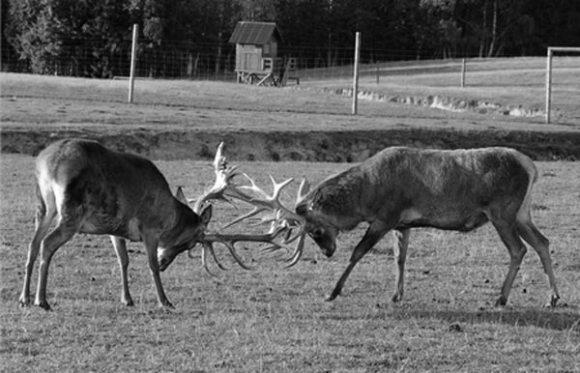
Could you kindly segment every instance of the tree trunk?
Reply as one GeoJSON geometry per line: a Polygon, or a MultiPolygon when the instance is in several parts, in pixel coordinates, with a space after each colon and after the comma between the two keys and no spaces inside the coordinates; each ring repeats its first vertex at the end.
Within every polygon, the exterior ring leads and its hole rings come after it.
{"type": "Polygon", "coordinates": [[[495,45],[497,41],[497,34],[498,12],[498,0],[493,0],[493,8],[492,29],[491,31],[492,37],[488,53],[488,57],[493,57],[495,45]]]}
{"type": "Polygon", "coordinates": [[[332,35],[329,31],[328,36],[327,55],[327,67],[331,67],[333,62],[332,59],[332,35]]]}
{"type": "Polygon", "coordinates": [[[480,44],[479,52],[479,56],[481,59],[484,55],[486,47],[487,41],[487,12],[489,1],[490,0],[485,0],[483,6],[483,13],[482,28],[480,44]]]}
{"type": "Polygon", "coordinates": [[[218,31],[218,43],[216,59],[215,64],[215,78],[217,79],[218,74],[219,74],[222,56],[222,41],[221,43],[222,37],[222,31],[218,31]]]}
{"type": "Polygon", "coordinates": [[[190,80],[193,76],[193,62],[194,64],[193,58],[193,54],[194,53],[190,52],[188,54],[188,59],[186,73],[187,76],[190,80]]]}

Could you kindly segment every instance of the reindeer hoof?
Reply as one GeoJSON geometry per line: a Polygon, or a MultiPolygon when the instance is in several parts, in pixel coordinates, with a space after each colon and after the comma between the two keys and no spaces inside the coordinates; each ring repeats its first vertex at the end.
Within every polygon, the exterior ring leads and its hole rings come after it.
{"type": "Polygon", "coordinates": [[[340,296],[340,292],[334,292],[330,294],[326,299],[327,303],[328,302],[334,301],[337,297],[339,294],[340,296]]]}
{"type": "Polygon", "coordinates": [[[159,305],[164,309],[167,310],[171,310],[175,308],[171,302],[167,301],[164,302],[159,305]]]}
{"type": "Polygon", "coordinates": [[[41,302],[36,302],[35,305],[36,305],[43,309],[50,312],[51,308],[47,301],[43,301],[41,302]]]}
{"type": "Polygon", "coordinates": [[[401,301],[403,297],[402,294],[398,294],[398,293],[392,296],[391,300],[393,303],[397,303],[401,301]]]}
{"type": "Polygon", "coordinates": [[[126,299],[122,299],[122,302],[125,306],[130,307],[134,306],[134,303],[132,299],[130,298],[126,299]]]}
{"type": "Polygon", "coordinates": [[[19,306],[22,307],[28,307],[30,304],[30,302],[28,298],[24,298],[22,296],[19,300],[19,306]]]}
{"type": "Polygon", "coordinates": [[[553,294],[550,299],[550,301],[544,306],[547,308],[555,308],[557,304],[557,303],[560,298],[559,296],[553,294]]]}
{"type": "Polygon", "coordinates": [[[502,295],[502,296],[499,297],[495,303],[495,307],[501,308],[505,306],[507,302],[507,298],[502,295]]]}

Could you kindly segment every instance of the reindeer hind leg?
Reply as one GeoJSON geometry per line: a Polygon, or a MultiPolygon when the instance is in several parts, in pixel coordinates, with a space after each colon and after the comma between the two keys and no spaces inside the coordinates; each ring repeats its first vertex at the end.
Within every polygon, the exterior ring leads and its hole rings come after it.
{"type": "Polygon", "coordinates": [[[397,265],[396,290],[392,297],[392,302],[398,302],[402,300],[404,292],[404,272],[409,239],[410,231],[408,228],[403,230],[395,230],[394,233],[396,241],[394,247],[394,258],[397,265]]]}
{"type": "Polygon", "coordinates": [[[549,241],[536,227],[530,218],[526,219],[517,219],[517,230],[519,235],[529,244],[534,248],[540,258],[544,271],[548,278],[551,291],[551,296],[546,306],[555,307],[560,297],[557,287],[552,265],[552,262],[549,250],[549,241]]]}
{"type": "Polygon", "coordinates": [[[39,272],[38,285],[36,291],[35,305],[39,306],[49,311],[50,307],[46,300],[46,292],[49,266],[54,253],[65,243],[72,238],[76,231],[77,230],[66,223],[60,222],[54,230],[50,232],[42,242],[41,247],[41,261],[39,267],[39,272]]]}
{"type": "Polygon", "coordinates": [[[503,221],[499,221],[491,220],[501,239],[509,251],[510,257],[510,262],[509,269],[501,289],[501,294],[495,304],[497,306],[504,306],[507,302],[508,297],[524,256],[527,250],[524,244],[520,238],[514,225],[503,221]]]}
{"type": "Polygon", "coordinates": [[[36,291],[35,305],[50,311],[50,307],[46,299],[46,290],[47,286],[49,265],[54,254],[61,246],[71,239],[78,230],[82,217],[82,206],[72,199],[69,192],[64,193],[59,190],[54,193],[55,206],[57,206],[58,220],[56,227],[43,239],[40,245],[40,251],[41,259],[39,267],[39,272],[38,285],[36,291]]]}
{"type": "Polygon", "coordinates": [[[30,285],[33,269],[40,250],[41,243],[48,233],[56,214],[56,210],[54,202],[54,196],[50,193],[46,193],[45,197],[41,192],[40,187],[37,183],[36,189],[37,201],[38,201],[35,219],[35,231],[32,239],[29,245],[25,269],[25,273],[22,291],[19,300],[20,306],[28,306],[30,303],[30,299],[29,295],[30,291],[30,285]]]}

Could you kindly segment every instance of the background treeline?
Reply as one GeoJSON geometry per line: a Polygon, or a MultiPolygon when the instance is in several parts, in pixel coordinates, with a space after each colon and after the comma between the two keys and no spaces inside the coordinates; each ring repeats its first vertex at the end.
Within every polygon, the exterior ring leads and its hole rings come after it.
{"type": "Polygon", "coordinates": [[[234,70],[234,47],[227,42],[236,23],[241,20],[272,21],[277,23],[283,37],[282,54],[300,58],[301,67],[325,67],[351,63],[355,30],[362,33],[362,62],[410,59],[544,55],[548,46],[580,46],[580,0],[2,0],[2,70],[78,76],[109,77],[128,74],[132,23],[140,25],[139,74],[154,77],[201,76],[200,72],[217,75],[234,70]]]}

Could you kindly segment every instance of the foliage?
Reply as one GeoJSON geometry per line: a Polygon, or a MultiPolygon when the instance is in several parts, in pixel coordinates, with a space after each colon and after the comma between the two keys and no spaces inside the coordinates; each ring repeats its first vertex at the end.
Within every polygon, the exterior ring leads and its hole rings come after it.
{"type": "MultiPolygon", "coordinates": [[[[310,67],[333,66],[351,58],[355,30],[362,33],[362,61],[370,62],[379,60],[440,58],[474,56],[484,57],[544,54],[546,45],[580,45],[580,2],[561,0],[277,0],[44,0],[3,0],[2,36],[33,72],[82,76],[105,77],[127,74],[132,23],[138,23],[141,33],[140,56],[149,61],[144,73],[152,77],[185,75],[196,76],[200,68],[231,71],[232,67],[223,57],[233,55],[233,48],[227,42],[236,22],[243,20],[276,22],[283,36],[283,53],[301,58],[310,67]]],[[[3,66],[12,62],[10,49],[3,47],[3,66]]]]}

